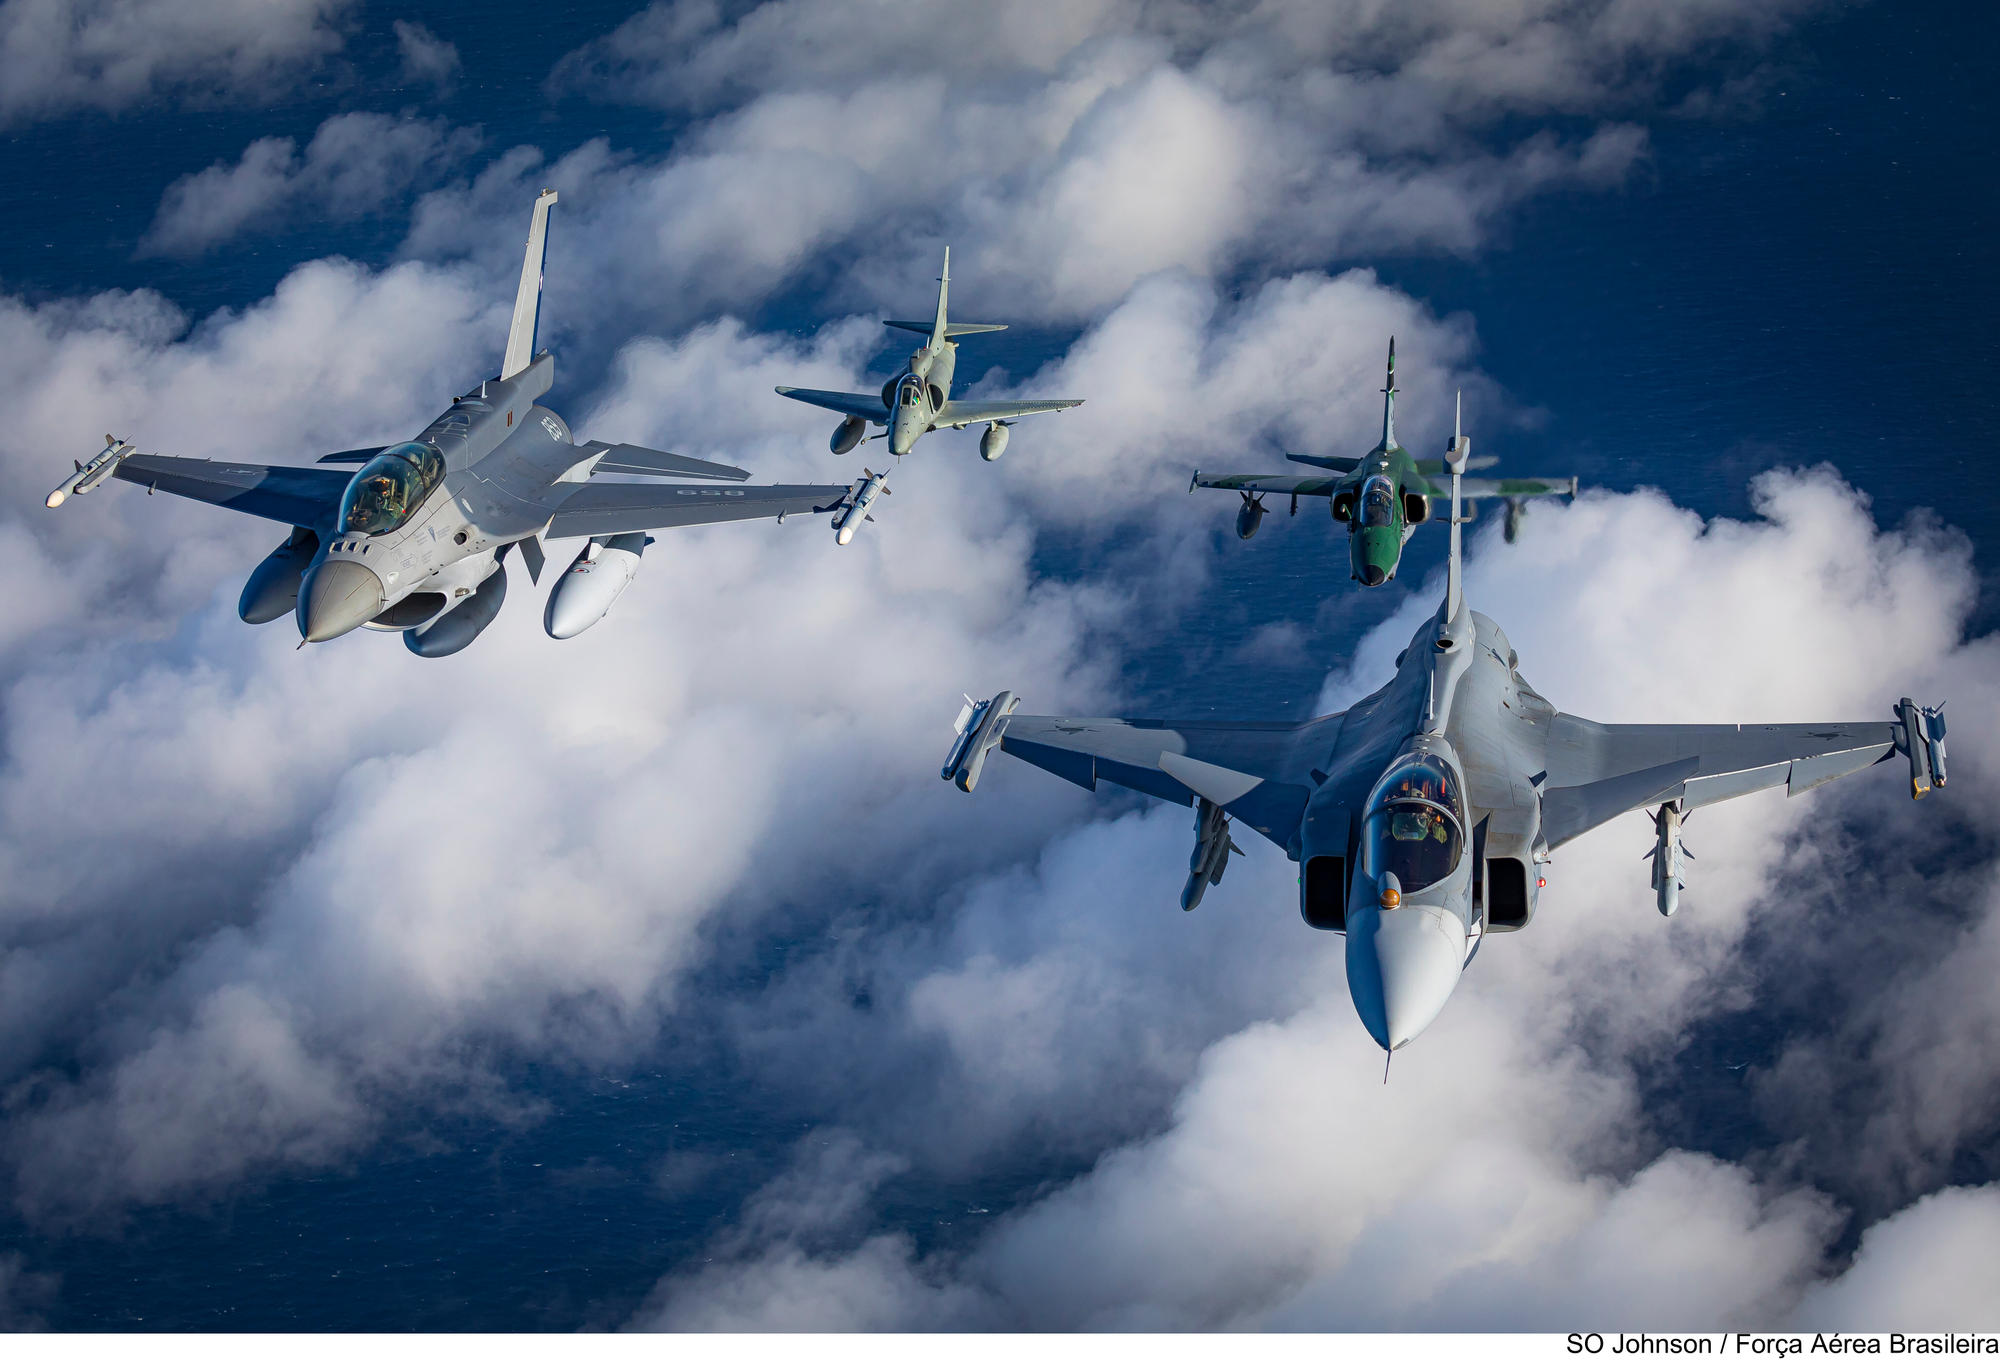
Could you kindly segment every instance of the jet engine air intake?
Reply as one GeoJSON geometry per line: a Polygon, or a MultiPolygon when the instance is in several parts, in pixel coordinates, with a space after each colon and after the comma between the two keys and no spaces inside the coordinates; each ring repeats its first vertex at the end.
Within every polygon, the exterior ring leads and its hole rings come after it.
{"type": "Polygon", "coordinates": [[[1529,865],[1514,857],[1490,857],[1483,861],[1484,875],[1483,885],[1489,931],[1520,930],[1532,919],[1534,900],[1529,888],[1529,865]]]}
{"type": "Polygon", "coordinates": [[[1320,930],[1342,931],[1346,930],[1346,897],[1349,890],[1348,873],[1351,862],[1350,847],[1353,819],[1348,807],[1311,804],[1302,823],[1298,853],[1301,863],[1300,884],[1302,917],[1307,925],[1320,930]]]}

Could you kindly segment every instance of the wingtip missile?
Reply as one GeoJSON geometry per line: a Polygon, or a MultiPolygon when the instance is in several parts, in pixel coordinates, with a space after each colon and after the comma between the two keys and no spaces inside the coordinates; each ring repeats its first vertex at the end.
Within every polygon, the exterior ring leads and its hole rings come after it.
{"type": "Polygon", "coordinates": [[[57,508],[73,495],[87,494],[115,472],[119,464],[135,450],[135,445],[108,434],[105,448],[87,462],[76,462],[73,474],[62,482],[45,500],[47,508],[57,508]]]}
{"type": "Polygon", "coordinates": [[[834,516],[833,525],[838,546],[847,546],[852,542],[861,522],[873,522],[869,511],[880,495],[887,494],[886,482],[887,472],[876,473],[864,468],[864,477],[854,488],[845,507],[834,516]]]}
{"type": "Polygon", "coordinates": [[[1935,706],[1919,706],[1908,696],[1901,698],[1896,708],[1899,724],[1896,744],[1909,761],[1913,799],[1920,799],[1932,789],[1946,785],[1946,753],[1944,741],[1946,729],[1941,703],[1935,706]]]}

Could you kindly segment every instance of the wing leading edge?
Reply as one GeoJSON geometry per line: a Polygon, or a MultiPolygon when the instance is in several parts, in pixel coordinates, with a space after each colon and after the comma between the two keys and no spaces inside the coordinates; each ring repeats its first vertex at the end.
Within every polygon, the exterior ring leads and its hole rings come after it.
{"type": "MultiPolygon", "coordinates": [[[[1909,705],[1916,717],[1894,722],[1761,725],[1605,725],[1563,713],[1555,716],[1549,737],[1547,779],[1543,793],[1542,833],[1551,849],[1629,811],[1677,799],[1685,811],[1783,784],[1790,797],[1911,750],[1912,730],[1927,714],[1909,705]]],[[[1919,795],[1929,787],[1928,771],[1942,768],[1941,748],[1934,761],[1925,754],[1912,758],[1913,771],[1923,761],[1913,789],[1919,795]]],[[[1932,740],[1920,731],[1914,743],[1929,749],[1932,740]]],[[[1942,723],[1935,728],[1941,744],[1942,723]]]]}
{"type": "Polygon", "coordinates": [[[582,485],[555,511],[545,535],[549,538],[581,537],[830,511],[838,507],[850,494],[848,485],[786,485],[742,486],[591,483],[582,485]]]}
{"type": "Polygon", "coordinates": [[[1256,474],[1204,474],[1197,471],[1189,488],[1199,487],[1287,495],[1330,496],[1344,483],[1345,478],[1334,476],[1300,476],[1256,474]]]}
{"type": "Polygon", "coordinates": [[[1069,409],[1083,404],[1081,399],[1071,400],[1012,401],[970,401],[948,400],[932,419],[932,427],[961,429],[970,424],[999,420],[1007,420],[1029,415],[1069,409]]]}
{"type": "Polygon", "coordinates": [[[780,395],[849,416],[862,418],[878,424],[885,424],[890,413],[878,394],[860,394],[780,386],[773,389],[780,395]]]}

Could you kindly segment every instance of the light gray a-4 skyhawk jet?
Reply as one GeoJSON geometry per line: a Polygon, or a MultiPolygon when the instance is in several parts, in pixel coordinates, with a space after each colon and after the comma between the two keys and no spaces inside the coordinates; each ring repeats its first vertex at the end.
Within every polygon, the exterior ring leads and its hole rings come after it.
{"type": "MultiPolygon", "coordinates": [[[[979,443],[981,457],[990,463],[1001,457],[1009,441],[1008,429],[1016,417],[1077,407],[1082,400],[968,401],[951,399],[958,336],[1005,330],[1004,324],[948,323],[949,252],[946,248],[933,322],[887,320],[884,325],[925,335],[927,342],[912,354],[900,373],[888,381],[878,394],[840,392],[779,386],[775,392],[797,401],[835,411],[845,417],[829,439],[832,453],[845,454],[862,441],[869,424],[886,427],[885,432],[869,438],[887,438],[892,456],[908,455],[921,435],[940,428],[963,429],[975,423],[988,425],[979,443]]],[[[833,520],[838,544],[848,545],[874,502],[884,491],[888,470],[878,473],[866,469],[851,502],[833,520]]]]}
{"type": "Polygon", "coordinates": [[[1901,699],[1893,721],[1768,725],[1606,725],[1557,711],[1517,672],[1515,654],[1496,622],[1467,608],[1461,591],[1460,487],[1470,442],[1455,433],[1445,460],[1452,477],[1452,529],[1445,600],[1398,659],[1395,678],[1348,710],[1299,723],[1175,722],[1014,715],[1010,692],[965,709],[943,775],[969,793],[994,747],[1092,790],[1103,780],[1196,808],[1196,845],[1181,905],[1192,910],[1235,852],[1228,819],[1244,821],[1300,863],[1300,906],[1307,925],[1343,933],[1352,1002],[1371,1037],[1391,1052],[1409,1043],[1438,1016],[1485,936],[1528,926],[1551,851],[1626,812],[1656,806],[1652,878],[1660,912],[1673,915],[1683,883],[1681,822],[1692,809],[1778,785],[1795,795],[1900,754],[1908,760],[1913,797],[1946,783],[1942,712],[1901,699]]]}
{"type": "Polygon", "coordinates": [[[51,509],[112,477],[292,525],[292,534],[253,571],[240,598],[239,615],[253,625],[295,612],[303,643],[327,641],[360,627],[403,632],[408,649],[423,657],[443,657],[465,648],[496,616],[506,596],[505,555],[517,546],[535,583],[544,564],[540,538],[589,540],[551,592],[543,620],[550,637],[569,638],[600,620],[634,576],[651,529],[831,511],[851,498],[847,485],[741,485],[751,475],[743,469],[627,444],[575,443],[562,418],[536,402],[553,384],[553,357],[536,349],[548,215],[558,196],[546,189],[537,199],[500,376],[458,399],[411,442],[328,454],[320,464],[361,464],[359,470],[247,464],[136,454],[132,444],[115,438],[48,497],[51,509]],[[623,483],[592,480],[606,473],[694,480],[623,483]]]}

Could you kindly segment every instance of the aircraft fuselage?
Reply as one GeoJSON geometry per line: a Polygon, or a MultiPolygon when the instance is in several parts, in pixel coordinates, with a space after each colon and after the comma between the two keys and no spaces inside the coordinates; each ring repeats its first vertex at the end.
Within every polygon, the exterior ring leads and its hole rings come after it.
{"type": "Polygon", "coordinates": [[[890,407],[889,440],[891,453],[899,457],[909,453],[918,439],[932,428],[936,415],[950,398],[957,348],[954,342],[946,340],[933,345],[928,343],[913,353],[901,372],[885,389],[885,397],[890,407]]]}
{"type": "MultiPolygon", "coordinates": [[[[534,399],[549,388],[553,362],[545,356],[512,380],[492,380],[455,402],[416,437],[415,443],[433,448],[442,456],[445,474],[394,526],[377,532],[346,525],[320,546],[303,572],[297,606],[301,635],[310,641],[324,641],[360,626],[396,632],[430,624],[476,597],[497,570],[502,549],[539,532],[549,521],[548,489],[578,468],[583,459],[563,419],[534,399]]],[[[370,474],[365,466],[355,474],[357,481],[370,474]]]]}

